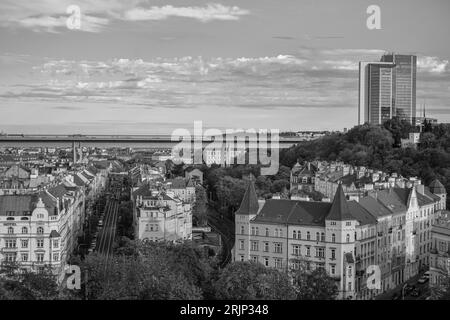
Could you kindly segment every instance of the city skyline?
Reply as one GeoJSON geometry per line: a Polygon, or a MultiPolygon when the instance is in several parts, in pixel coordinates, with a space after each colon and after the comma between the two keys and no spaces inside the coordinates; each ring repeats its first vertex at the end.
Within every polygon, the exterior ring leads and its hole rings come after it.
{"type": "Polygon", "coordinates": [[[285,1],[282,6],[266,1],[237,1],[233,3],[215,3],[189,0],[168,2],[133,1],[125,3],[118,1],[78,2],[82,14],[81,30],[71,30],[66,27],[68,1],[41,1],[32,3],[9,1],[0,3],[0,39],[3,44],[0,53],[0,130],[10,133],[115,134],[169,134],[176,128],[189,128],[197,120],[202,120],[207,128],[277,128],[281,130],[341,130],[358,124],[358,62],[375,60],[387,52],[417,55],[417,106],[426,101],[428,115],[442,122],[450,122],[448,103],[450,96],[450,48],[443,41],[450,24],[445,14],[449,12],[450,4],[439,0],[426,5],[418,1],[407,1],[410,10],[404,11],[405,0],[396,2],[379,1],[382,30],[369,30],[366,25],[368,1],[350,1],[337,4],[331,1],[285,1]]]}

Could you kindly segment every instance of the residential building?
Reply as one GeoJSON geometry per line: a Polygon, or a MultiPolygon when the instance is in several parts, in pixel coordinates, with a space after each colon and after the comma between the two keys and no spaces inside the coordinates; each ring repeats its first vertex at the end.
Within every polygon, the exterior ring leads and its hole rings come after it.
{"type": "Polygon", "coordinates": [[[160,190],[152,189],[148,184],[142,186],[133,192],[132,200],[133,202],[133,213],[134,227],[136,239],[146,239],[152,241],[172,241],[177,242],[192,239],[192,208],[190,203],[182,200],[172,192],[164,190],[160,190]]]}

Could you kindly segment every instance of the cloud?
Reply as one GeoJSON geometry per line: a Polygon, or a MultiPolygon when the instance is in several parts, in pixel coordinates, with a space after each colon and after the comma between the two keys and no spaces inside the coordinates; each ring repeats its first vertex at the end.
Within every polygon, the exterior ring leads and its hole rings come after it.
{"type": "Polygon", "coordinates": [[[450,71],[449,66],[449,61],[447,60],[442,60],[437,57],[431,56],[426,56],[422,57],[418,57],[417,66],[419,70],[420,71],[425,72],[429,72],[437,74],[441,74],[450,71]]]}
{"type": "MultiPolygon", "coordinates": [[[[48,60],[34,67],[31,77],[33,84],[10,85],[0,96],[2,100],[17,101],[52,101],[60,105],[66,103],[93,103],[106,104],[111,110],[117,106],[126,106],[139,109],[193,109],[215,107],[226,109],[232,107],[259,110],[293,109],[298,108],[305,110],[334,110],[357,107],[358,65],[359,60],[377,60],[384,51],[369,49],[314,49],[303,47],[296,52],[262,57],[214,58],[194,57],[156,58],[149,60],[120,58],[103,61],[81,60],[48,60]]],[[[427,99],[427,104],[437,109],[445,108],[445,100],[449,100],[450,74],[446,61],[435,57],[419,56],[418,85],[417,99],[427,99]]]]}
{"type": "Polygon", "coordinates": [[[3,0],[0,4],[0,26],[11,28],[23,28],[38,32],[58,33],[67,29],[67,20],[73,15],[73,11],[67,12],[68,8],[73,5],[77,5],[81,13],[80,20],[80,31],[91,32],[100,32],[109,24],[119,21],[132,22],[136,21],[165,20],[174,17],[179,17],[192,19],[206,23],[212,21],[229,21],[238,20],[243,16],[250,14],[249,10],[234,6],[228,6],[216,3],[193,7],[176,7],[171,5],[159,6],[148,6],[149,1],[133,0],[129,1],[111,0],[98,0],[94,1],[80,0],[74,3],[68,0],[45,0],[41,1],[3,0]]]}
{"type": "Polygon", "coordinates": [[[248,10],[242,9],[236,6],[231,7],[218,4],[209,4],[204,7],[176,7],[169,5],[158,7],[154,6],[148,9],[140,7],[131,9],[126,12],[123,17],[124,20],[132,21],[153,20],[164,20],[173,17],[179,17],[196,19],[202,22],[208,22],[214,20],[238,20],[241,16],[250,14],[248,10]]]}

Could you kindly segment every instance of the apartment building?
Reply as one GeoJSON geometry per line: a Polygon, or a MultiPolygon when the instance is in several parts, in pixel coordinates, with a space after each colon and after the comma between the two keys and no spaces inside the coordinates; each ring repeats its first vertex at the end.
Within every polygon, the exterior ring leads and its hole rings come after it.
{"type": "Polygon", "coordinates": [[[38,271],[47,266],[52,268],[55,275],[63,276],[65,264],[71,253],[77,245],[77,238],[80,234],[84,213],[84,194],[80,188],[69,183],[65,182],[37,193],[26,195],[0,195],[0,259],[1,263],[18,262],[21,268],[33,271],[38,271]]]}
{"type": "Polygon", "coordinates": [[[446,194],[441,194],[442,189],[434,187],[440,182],[433,182],[429,188],[419,185],[408,188],[393,188],[375,191],[357,201],[347,199],[342,184],[338,184],[332,203],[294,200],[258,200],[253,184],[249,184],[240,207],[235,215],[236,239],[233,255],[235,261],[251,260],[275,268],[287,271],[292,268],[298,268],[300,263],[305,263],[307,269],[324,268],[335,279],[339,289],[339,297],[343,299],[370,299],[377,295],[390,289],[414,276],[429,263],[429,253],[431,248],[430,227],[432,223],[445,207],[446,194]],[[373,268],[378,267],[381,273],[380,289],[367,284],[373,268]]]}
{"type": "Polygon", "coordinates": [[[190,203],[182,200],[173,192],[154,189],[148,185],[143,185],[133,192],[132,200],[134,207],[133,213],[135,234],[136,238],[141,240],[146,239],[152,241],[173,241],[175,242],[192,239],[192,208],[190,203]]]}

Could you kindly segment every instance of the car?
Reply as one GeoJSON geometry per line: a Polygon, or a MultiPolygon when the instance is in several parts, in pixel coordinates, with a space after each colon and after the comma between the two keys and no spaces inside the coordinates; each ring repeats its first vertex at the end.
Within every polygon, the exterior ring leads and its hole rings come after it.
{"type": "Polygon", "coordinates": [[[424,277],[429,279],[430,277],[430,271],[426,271],[423,276],[424,277]]]}
{"type": "Polygon", "coordinates": [[[422,277],[418,280],[419,285],[420,284],[423,284],[427,282],[427,281],[430,279],[424,276],[422,277]]]}
{"type": "Polygon", "coordinates": [[[420,291],[419,289],[415,289],[411,292],[411,296],[416,297],[420,296],[420,291]]]}
{"type": "Polygon", "coordinates": [[[392,296],[392,300],[399,300],[400,299],[400,295],[396,293],[392,296]]]}
{"type": "Polygon", "coordinates": [[[99,220],[98,225],[101,226],[103,225],[103,220],[99,220]]]}
{"type": "Polygon", "coordinates": [[[407,295],[411,294],[413,290],[415,290],[416,289],[414,285],[407,285],[404,290],[404,294],[407,295]]]}

